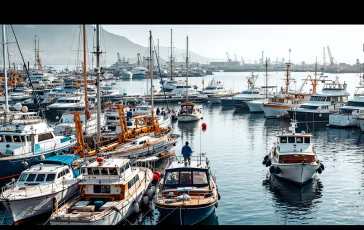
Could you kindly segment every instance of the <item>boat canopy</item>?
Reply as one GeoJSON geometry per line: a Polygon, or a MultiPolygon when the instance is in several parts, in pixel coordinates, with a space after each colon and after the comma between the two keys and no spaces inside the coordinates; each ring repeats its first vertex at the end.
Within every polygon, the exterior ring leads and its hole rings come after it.
{"type": "Polygon", "coordinates": [[[56,155],[58,156],[53,156],[41,161],[40,162],[40,163],[51,164],[59,164],[63,165],[65,164],[71,166],[72,162],[77,159],[81,157],[76,155],[75,156],[63,155],[56,155]]]}

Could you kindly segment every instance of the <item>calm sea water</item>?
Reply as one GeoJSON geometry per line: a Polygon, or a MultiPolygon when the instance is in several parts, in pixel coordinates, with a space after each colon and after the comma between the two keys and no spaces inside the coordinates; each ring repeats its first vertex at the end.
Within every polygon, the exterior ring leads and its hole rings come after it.
{"type": "MultiPolygon", "coordinates": [[[[303,187],[299,187],[288,182],[269,176],[268,168],[262,165],[263,158],[270,149],[280,126],[288,128],[289,121],[277,119],[265,119],[263,114],[251,114],[246,110],[236,110],[232,108],[226,108],[219,105],[198,104],[203,110],[203,120],[186,124],[174,123],[176,133],[182,134],[182,141],[176,146],[176,155],[181,155],[180,151],[185,141],[189,141],[196,155],[202,152],[206,154],[211,163],[212,171],[216,173],[217,181],[221,198],[214,214],[200,224],[209,225],[301,225],[305,224],[316,225],[351,225],[361,224],[364,216],[364,154],[363,149],[364,137],[359,128],[340,129],[327,127],[323,125],[298,126],[298,129],[312,132],[319,159],[325,164],[325,169],[322,174],[317,174],[314,179],[303,187]],[[201,126],[204,122],[207,126],[206,130],[202,131],[201,126]]],[[[209,80],[214,78],[223,82],[229,88],[240,91],[246,88],[246,78],[250,73],[216,73],[212,76],[190,78],[188,81],[201,87],[203,78],[206,86],[209,80]]],[[[141,94],[150,84],[150,80],[134,80],[117,80],[115,87],[130,94],[141,94]]],[[[125,224],[148,225],[154,225],[158,223],[158,211],[146,208],[140,216],[133,216],[125,224]]],[[[348,85],[348,90],[352,95],[360,77],[356,74],[337,74],[342,83],[344,79],[348,85]]],[[[284,76],[284,72],[270,73],[269,85],[277,85],[279,89],[283,84],[281,80],[284,76]]],[[[292,73],[297,79],[297,90],[303,80],[309,73],[292,73]]],[[[265,78],[262,72],[258,75],[257,86],[265,84],[265,78]]],[[[11,218],[7,215],[5,219],[6,224],[11,224],[11,218]]],[[[334,81],[336,74],[325,74],[334,81]]],[[[154,79],[155,88],[159,87],[159,79],[154,79]]],[[[4,207],[0,207],[0,217],[4,215],[4,207]]],[[[179,108],[179,104],[172,104],[169,108],[179,108]]],[[[157,168],[162,169],[165,162],[160,162],[157,168]]],[[[35,222],[42,225],[47,218],[35,222]]],[[[311,84],[307,84],[303,90],[309,89],[311,84]]],[[[323,85],[321,82],[318,87],[318,93],[323,85]]],[[[166,105],[158,104],[159,108],[166,105]]]]}

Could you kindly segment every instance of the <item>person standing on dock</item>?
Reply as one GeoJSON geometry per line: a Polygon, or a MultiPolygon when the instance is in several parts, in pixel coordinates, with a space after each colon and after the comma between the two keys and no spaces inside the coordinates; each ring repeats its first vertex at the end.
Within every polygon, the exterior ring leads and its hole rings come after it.
{"type": "Polygon", "coordinates": [[[159,106],[156,111],[156,115],[159,115],[160,113],[160,111],[159,106]]]}
{"type": "Polygon", "coordinates": [[[190,148],[189,143],[187,140],[185,143],[185,146],[182,147],[182,154],[184,157],[184,161],[186,167],[187,165],[187,160],[188,162],[189,167],[191,163],[191,161],[190,157],[191,157],[193,151],[191,147],[190,148]]]}

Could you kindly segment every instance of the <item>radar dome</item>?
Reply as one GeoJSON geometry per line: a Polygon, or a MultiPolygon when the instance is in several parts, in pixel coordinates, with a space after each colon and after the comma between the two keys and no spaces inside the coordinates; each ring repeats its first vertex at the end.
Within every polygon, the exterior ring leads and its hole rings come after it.
{"type": "Polygon", "coordinates": [[[26,113],[27,111],[28,113],[28,107],[26,106],[22,106],[22,110],[21,108],[22,112],[26,113]]]}
{"type": "Polygon", "coordinates": [[[18,111],[19,111],[23,108],[22,107],[21,103],[16,103],[15,105],[15,109],[18,111]]]}

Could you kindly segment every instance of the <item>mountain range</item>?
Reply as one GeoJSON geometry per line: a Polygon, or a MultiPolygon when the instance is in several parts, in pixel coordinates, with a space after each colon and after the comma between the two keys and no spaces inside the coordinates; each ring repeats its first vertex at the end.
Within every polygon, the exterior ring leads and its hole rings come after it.
{"type": "MultiPolygon", "coordinates": [[[[24,58],[25,63],[29,62],[30,66],[33,66],[35,61],[35,46],[36,44],[43,65],[80,65],[83,58],[83,48],[82,25],[71,24],[63,25],[53,25],[49,24],[43,25],[24,25],[16,24],[11,26],[9,24],[6,28],[6,34],[10,59],[9,63],[22,64],[22,59],[16,43],[15,36],[18,42],[22,54],[24,58]]],[[[148,47],[134,43],[125,37],[108,32],[101,25],[100,34],[100,48],[104,53],[100,57],[100,66],[109,66],[117,61],[117,52],[122,58],[129,59],[129,63],[136,63],[138,52],[142,58],[148,56],[148,47]]],[[[91,52],[95,52],[96,42],[96,31],[94,25],[86,25],[86,41],[87,64],[96,64],[96,57],[91,52]]],[[[190,60],[194,62],[204,63],[212,61],[222,61],[221,59],[207,58],[190,50],[190,60]]],[[[164,64],[169,58],[170,53],[170,48],[161,46],[159,47],[160,57],[160,64],[164,64]]],[[[183,62],[185,50],[174,48],[174,55],[178,62],[183,62]]],[[[2,60],[2,55],[0,58],[2,60]]]]}

